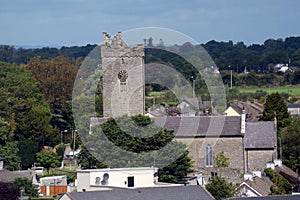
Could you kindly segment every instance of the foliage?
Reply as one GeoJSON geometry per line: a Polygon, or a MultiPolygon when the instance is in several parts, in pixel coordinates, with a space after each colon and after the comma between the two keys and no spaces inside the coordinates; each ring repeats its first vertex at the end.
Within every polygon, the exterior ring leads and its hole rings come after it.
{"type": "Polygon", "coordinates": [[[277,195],[282,194],[280,195],[287,194],[291,194],[292,192],[292,185],[282,176],[276,172],[269,168],[266,168],[264,171],[266,174],[277,187],[272,187],[271,189],[272,194],[276,194],[277,195]]]}
{"type": "Polygon", "coordinates": [[[0,182],[0,199],[6,200],[10,199],[8,200],[18,200],[20,195],[19,187],[16,185],[12,183],[2,182],[0,182]]]}
{"type": "Polygon", "coordinates": [[[30,196],[31,197],[37,197],[38,195],[38,185],[32,184],[32,181],[26,178],[17,178],[12,182],[19,187],[19,188],[24,187],[25,191],[25,194],[30,196]]]}
{"type": "Polygon", "coordinates": [[[39,149],[38,144],[39,143],[28,139],[23,140],[19,141],[18,146],[19,150],[18,155],[21,157],[22,169],[26,169],[31,168],[34,163],[36,154],[37,153],[39,149]]]}
{"type": "Polygon", "coordinates": [[[83,148],[79,156],[79,162],[82,167],[97,167],[100,161],[109,167],[137,167],[156,166],[161,169],[159,172],[162,180],[172,182],[184,182],[184,178],[188,173],[192,171],[192,163],[185,150],[186,146],[180,142],[172,141],[174,137],[171,130],[165,130],[160,127],[155,126],[152,120],[148,117],[140,115],[132,117],[125,116],[115,119],[111,118],[106,122],[100,126],[94,126],[92,129],[92,134],[86,136],[83,140],[88,148],[89,149],[83,148]],[[167,166],[163,165],[170,160],[170,164],[167,166]],[[172,156],[176,158],[180,158],[172,160],[172,156]],[[168,148],[162,148],[168,145],[168,148]],[[126,161],[129,159],[130,157],[130,162],[126,161]]]}
{"type": "Polygon", "coordinates": [[[10,136],[13,134],[14,140],[32,139],[34,141],[39,142],[39,146],[52,144],[54,138],[54,130],[49,123],[51,118],[49,107],[45,101],[42,94],[41,95],[39,85],[30,72],[22,67],[13,64],[3,63],[0,62],[0,112],[0,116],[9,123],[10,136]]]}
{"type": "Polygon", "coordinates": [[[61,130],[73,127],[71,107],[72,92],[74,83],[76,77],[80,62],[82,62],[78,60],[73,62],[71,58],[67,58],[63,56],[59,56],[54,58],[42,60],[41,57],[33,57],[30,61],[25,67],[30,70],[35,78],[38,80],[41,85],[41,91],[44,95],[51,108],[51,112],[55,115],[52,121],[54,126],[58,126],[61,130]]]}
{"type": "Polygon", "coordinates": [[[218,176],[213,176],[211,182],[210,182],[205,186],[206,188],[216,200],[219,200],[228,198],[233,196],[233,185],[225,180],[225,178],[218,176]]]}
{"type": "Polygon", "coordinates": [[[45,168],[49,171],[50,168],[54,168],[60,166],[61,162],[60,163],[60,158],[57,154],[52,151],[44,150],[42,150],[36,154],[36,160],[35,164],[38,166],[41,166],[45,168]]]}
{"type": "Polygon", "coordinates": [[[300,162],[299,164],[300,156],[300,118],[296,118],[287,128],[283,129],[280,135],[282,142],[282,154],[283,158],[282,158],[285,164],[292,169],[297,172],[300,173],[300,162]]]}
{"type": "Polygon", "coordinates": [[[102,168],[106,168],[107,166],[94,157],[87,149],[85,146],[81,146],[81,150],[78,156],[78,163],[82,169],[91,169],[102,168]]]}
{"type": "Polygon", "coordinates": [[[265,107],[263,113],[263,114],[260,119],[262,121],[273,121],[275,118],[276,116],[277,123],[277,127],[280,129],[286,126],[290,123],[290,118],[287,107],[285,103],[283,98],[278,94],[280,93],[273,93],[269,95],[268,95],[266,100],[265,107]]]}
{"type": "Polygon", "coordinates": [[[18,157],[18,152],[19,150],[17,146],[17,142],[15,141],[10,141],[12,142],[8,142],[3,146],[0,145],[0,156],[5,158],[5,168],[12,171],[17,170],[19,169],[21,160],[19,156],[18,157]]]}
{"type": "Polygon", "coordinates": [[[64,156],[65,149],[65,145],[64,144],[60,144],[56,146],[56,152],[59,157],[60,157],[60,161],[62,161],[64,156]]]}
{"type": "Polygon", "coordinates": [[[229,158],[225,156],[223,151],[219,153],[215,156],[214,157],[214,162],[217,168],[218,167],[229,167],[230,164],[229,159],[229,158]]]}

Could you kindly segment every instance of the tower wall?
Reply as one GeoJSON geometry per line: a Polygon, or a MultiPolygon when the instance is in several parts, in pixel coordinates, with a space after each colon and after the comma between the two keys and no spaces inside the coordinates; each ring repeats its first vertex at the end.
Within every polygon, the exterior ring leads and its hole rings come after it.
{"type": "Polygon", "coordinates": [[[103,111],[104,117],[116,117],[126,115],[131,116],[140,114],[144,114],[144,84],[145,80],[144,65],[144,45],[138,45],[133,48],[129,47],[123,39],[120,32],[116,36],[110,37],[107,33],[103,33],[103,43],[101,46],[101,54],[103,73],[103,111]]]}

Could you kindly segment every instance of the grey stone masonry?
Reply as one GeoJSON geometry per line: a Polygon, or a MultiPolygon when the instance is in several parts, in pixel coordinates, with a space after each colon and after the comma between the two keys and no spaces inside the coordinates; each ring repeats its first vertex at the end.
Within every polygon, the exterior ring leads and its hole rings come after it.
{"type": "Polygon", "coordinates": [[[141,114],[143,115],[145,110],[144,101],[144,87],[145,83],[144,62],[144,45],[138,45],[132,48],[123,40],[121,32],[117,33],[114,37],[110,37],[107,33],[103,32],[103,43],[101,46],[101,56],[103,71],[103,111],[104,117],[116,117],[126,115],[131,116],[141,114]]]}

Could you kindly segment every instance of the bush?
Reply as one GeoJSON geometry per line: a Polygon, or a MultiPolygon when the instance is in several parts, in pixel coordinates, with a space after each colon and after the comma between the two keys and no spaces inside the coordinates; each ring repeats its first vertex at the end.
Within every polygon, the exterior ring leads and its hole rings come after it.
{"type": "Polygon", "coordinates": [[[292,187],[291,183],[282,176],[276,172],[271,169],[265,169],[264,171],[266,174],[277,187],[271,187],[271,190],[272,194],[291,194],[292,192],[292,187]]]}

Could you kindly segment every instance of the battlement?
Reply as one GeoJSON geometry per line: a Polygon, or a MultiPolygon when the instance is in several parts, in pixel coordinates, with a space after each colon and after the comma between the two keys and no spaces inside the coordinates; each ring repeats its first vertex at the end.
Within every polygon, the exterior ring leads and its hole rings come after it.
{"type": "Polygon", "coordinates": [[[103,43],[101,46],[101,56],[104,57],[144,57],[144,46],[143,44],[139,44],[135,47],[132,48],[123,40],[121,31],[120,33],[119,31],[115,36],[111,37],[107,32],[103,32],[103,43]]]}

